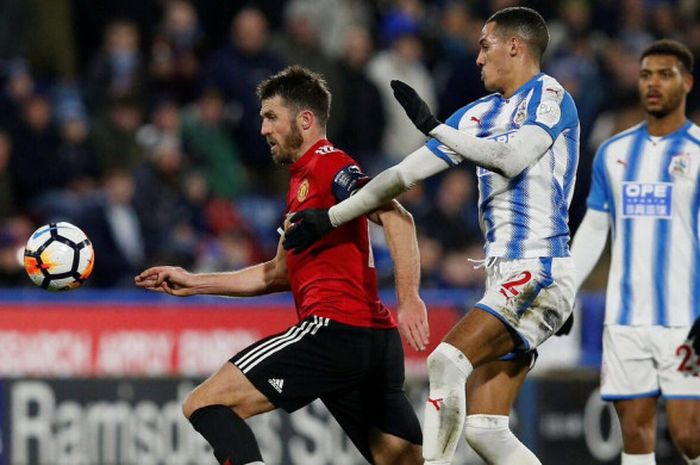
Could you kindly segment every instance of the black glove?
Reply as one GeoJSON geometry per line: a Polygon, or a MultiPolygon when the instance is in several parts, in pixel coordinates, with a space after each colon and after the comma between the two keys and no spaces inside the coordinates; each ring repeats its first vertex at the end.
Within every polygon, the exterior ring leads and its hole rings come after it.
{"type": "Polygon", "coordinates": [[[573,311],[568,318],[555,334],[557,336],[564,336],[569,334],[572,328],[574,322],[574,318],[573,311]]]}
{"type": "Polygon", "coordinates": [[[696,319],[688,334],[687,338],[690,342],[694,352],[696,356],[700,357],[700,318],[696,319]]]}
{"type": "Polygon", "coordinates": [[[307,209],[294,214],[289,220],[291,224],[286,230],[283,242],[283,246],[286,251],[292,249],[296,253],[303,251],[329,232],[334,229],[332,224],[328,215],[328,210],[320,209],[307,209]]]}
{"type": "Polygon", "coordinates": [[[412,87],[401,81],[397,80],[392,80],[391,85],[395,97],[404,109],[409,118],[420,131],[427,135],[436,127],[441,123],[431,112],[428,106],[412,87]]]}

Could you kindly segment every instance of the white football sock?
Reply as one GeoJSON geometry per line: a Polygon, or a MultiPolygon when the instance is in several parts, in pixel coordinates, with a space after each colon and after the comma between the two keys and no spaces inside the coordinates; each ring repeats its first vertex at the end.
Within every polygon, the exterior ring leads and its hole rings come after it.
{"type": "Polygon", "coordinates": [[[656,465],[655,457],[655,453],[643,454],[628,454],[623,452],[621,456],[621,465],[656,465]]]}
{"type": "Polygon", "coordinates": [[[425,459],[425,465],[449,465],[453,457],[463,429],[466,412],[466,380],[473,369],[472,365],[464,354],[452,345],[442,342],[430,355],[427,360],[430,385],[429,397],[425,408],[424,425],[423,455],[425,459]]]}
{"type": "Polygon", "coordinates": [[[472,448],[488,463],[494,465],[507,465],[511,464],[526,465],[542,465],[538,458],[523,443],[519,441],[509,428],[509,417],[502,415],[488,415],[481,414],[466,416],[465,438],[472,448]]]}

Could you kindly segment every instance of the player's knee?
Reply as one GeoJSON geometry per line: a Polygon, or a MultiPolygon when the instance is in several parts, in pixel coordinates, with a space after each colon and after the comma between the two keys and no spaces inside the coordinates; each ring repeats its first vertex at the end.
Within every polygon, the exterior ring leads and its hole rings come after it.
{"type": "Polygon", "coordinates": [[[184,416],[189,419],[194,412],[198,409],[207,406],[202,401],[197,394],[196,390],[190,392],[186,397],[182,403],[182,411],[184,416]]]}
{"type": "Polygon", "coordinates": [[[427,359],[428,372],[432,389],[444,385],[452,385],[465,382],[473,368],[466,356],[457,348],[447,343],[443,342],[436,347],[427,359]]]}

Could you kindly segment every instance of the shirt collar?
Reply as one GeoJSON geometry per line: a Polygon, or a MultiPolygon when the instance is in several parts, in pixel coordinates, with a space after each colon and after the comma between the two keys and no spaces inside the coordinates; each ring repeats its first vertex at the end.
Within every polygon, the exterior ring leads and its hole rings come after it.
{"type": "Polygon", "coordinates": [[[311,161],[316,150],[320,147],[326,145],[330,145],[330,142],[326,138],[321,138],[315,143],[299,158],[290,166],[290,171],[293,173],[297,172],[304,168],[311,161]]]}

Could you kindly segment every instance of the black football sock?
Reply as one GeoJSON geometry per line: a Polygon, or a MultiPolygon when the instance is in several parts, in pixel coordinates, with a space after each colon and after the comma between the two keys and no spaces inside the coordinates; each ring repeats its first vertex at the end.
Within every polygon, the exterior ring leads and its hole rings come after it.
{"type": "Polygon", "coordinates": [[[245,421],[231,409],[223,405],[210,405],[196,410],[189,419],[194,427],[209,443],[213,447],[215,456],[221,465],[244,465],[258,462],[262,464],[262,457],[256,440],[252,431],[245,421]]]}

